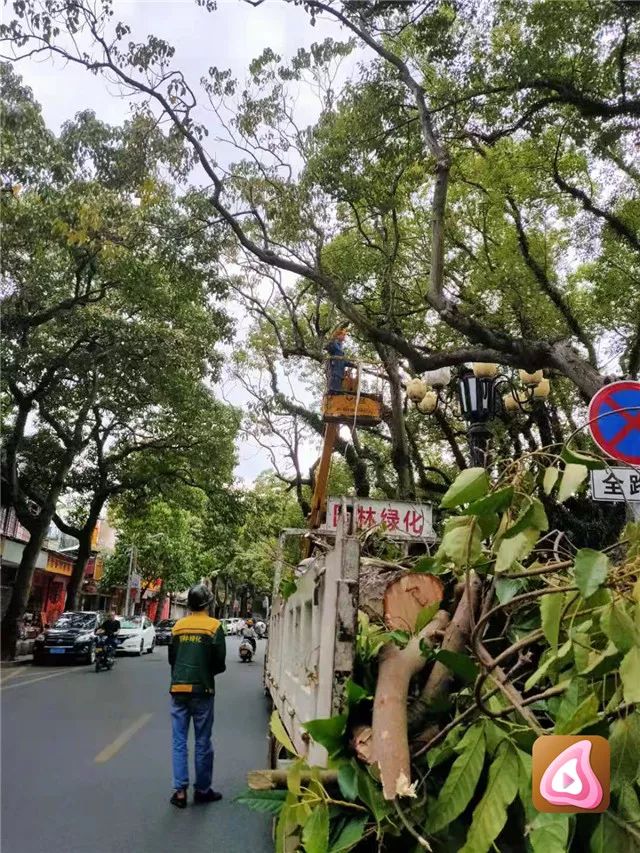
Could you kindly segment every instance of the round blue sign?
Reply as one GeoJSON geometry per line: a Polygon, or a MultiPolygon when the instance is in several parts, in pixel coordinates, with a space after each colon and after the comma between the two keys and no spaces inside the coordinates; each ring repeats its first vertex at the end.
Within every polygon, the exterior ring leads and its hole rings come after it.
{"type": "Polygon", "coordinates": [[[590,403],[588,417],[591,434],[596,444],[607,456],[632,465],[640,465],[640,382],[632,381],[619,381],[603,387],[595,394],[590,403]]]}

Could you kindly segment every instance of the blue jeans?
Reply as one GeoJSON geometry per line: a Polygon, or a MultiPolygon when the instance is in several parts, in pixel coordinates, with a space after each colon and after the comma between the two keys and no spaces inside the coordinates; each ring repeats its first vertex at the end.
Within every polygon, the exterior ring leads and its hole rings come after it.
{"type": "Polygon", "coordinates": [[[211,786],[214,754],[211,737],[214,718],[214,696],[189,696],[171,696],[171,707],[173,746],[173,783],[175,789],[187,788],[189,784],[188,751],[187,745],[190,721],[193,718],[195,737],[195,769],[196,773],[195,788],[202,792],[208,791],[211,786]]]}

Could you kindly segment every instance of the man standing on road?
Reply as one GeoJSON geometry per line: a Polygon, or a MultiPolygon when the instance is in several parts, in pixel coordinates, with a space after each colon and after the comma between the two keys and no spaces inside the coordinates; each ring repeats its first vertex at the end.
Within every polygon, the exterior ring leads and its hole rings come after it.
{"type": "Polygon", "coordinates": [[[226,651],[223,627],[219,621],[208,616],[207,609],[211,599],[210,590],[203,584],[198,584],[189,589],[188,598],[189,615],[177,621],[172,630],[172,638],[169,647],[169,660],[171,667],[171,711],[172,721],[174,793],[169,801],[178,808],[186,808],[189,779],[187,742],[190,722],[193,718],[195,737],[195,767],[196,773],[194,799],[195,804],[219,801],[223,795],[211,789],[214,752],[211,739],[214,714],[215,675],[224,672],[226,651]]]}

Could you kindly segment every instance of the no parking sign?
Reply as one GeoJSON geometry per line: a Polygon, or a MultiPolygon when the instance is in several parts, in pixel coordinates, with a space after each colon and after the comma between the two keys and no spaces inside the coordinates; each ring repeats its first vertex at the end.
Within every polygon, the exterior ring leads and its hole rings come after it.
{"type": "Polygon", "coordinates": [[[640,466],[640,381],[618,381],[604,387],[595,394],[590,403],[588,417],[591,434],[596,444],[607,456],[634,466],[640,466]]]}

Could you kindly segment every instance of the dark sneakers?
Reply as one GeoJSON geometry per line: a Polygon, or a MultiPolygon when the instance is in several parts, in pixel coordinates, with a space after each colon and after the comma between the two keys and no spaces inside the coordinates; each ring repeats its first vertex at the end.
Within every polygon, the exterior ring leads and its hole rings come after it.
{"type": "Polygon", "coordinates": [[[186,789],[179,789],[174,792],[170,799],[170,803],[178,808],[183,809],[187,807],[187,802],[186,789]]]}
{"type": "Polygon", "coordinates": [[[205,803],[216,802],[222,799],[222,794],[211,789],[207,790],[209,791],[203,792],[196,790],[194,792],[194,803],[205,803]]]}

